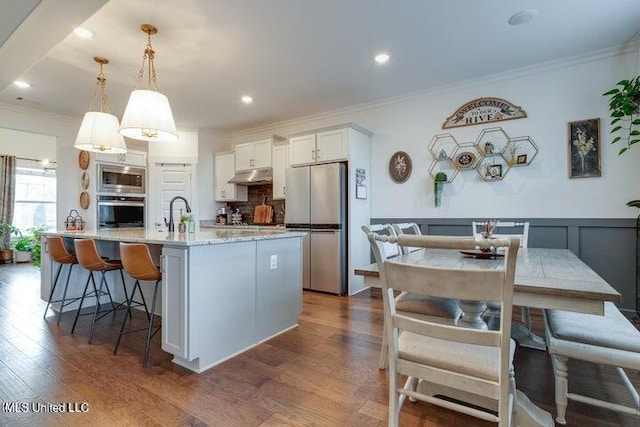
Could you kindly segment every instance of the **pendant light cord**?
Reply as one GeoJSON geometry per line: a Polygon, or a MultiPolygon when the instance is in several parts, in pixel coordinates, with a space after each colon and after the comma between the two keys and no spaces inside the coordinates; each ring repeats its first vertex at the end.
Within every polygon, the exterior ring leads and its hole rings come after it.
{"type": "Polygon", "coordinates": [[[111,114],[108,103],[109,101],[108,95],[106,91],[106,79],[103,72],[103,68],[104,64],[109,62],[105,59],[96,57],[94,60],[99,63],[100,67],[97,77],[96,82],[96,86],[91,97],[89,105],[87,111],[92,111],[93,104],[97,97],[98,91],[100,91],[100,112],[103,112],[111,114]]]}
{"type": "Polygon", "coordinates": [[[143,58],[141,67],[138,74],[138,81],[140,82],[143,80],[145,68],[146,63],[148,70],[147,74],[147,78],[148,88],[151,90],[157,91],[156,73],[154,64],[155,52],[152,47],[151,42],[151,33],[147,31],[147,43],[143,54],[143,58]]]}

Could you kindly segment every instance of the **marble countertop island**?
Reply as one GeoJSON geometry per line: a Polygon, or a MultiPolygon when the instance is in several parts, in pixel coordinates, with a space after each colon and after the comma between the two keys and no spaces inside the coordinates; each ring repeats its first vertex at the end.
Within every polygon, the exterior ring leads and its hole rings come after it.
{"type": "Polygon", "coordinates": [[[158,231],[152,229],[136,228],[107,229],[99,230],[70,231],[64,230],[43,233],[44,236],[60,236],[72,238],[92,238],[97,240],[131,242],[138,242],[171,246],[192,246],[222,244],[236,242],[284,238],[301,237],[305,233],[297,232],[288,232],[283,229],[277,229],[273,227],[269,229],[235,228],[204,228],[192,233],[185,233],[158,231]]]}
{"type": "MultiPolygon", "coordinates": [[[[139,228],[120,229],[46,232],[42,240],[41,297],[46,300],[51,290],[55,266],[49,255],[45,239],[50,236],[63,236],[71,248],[73,239],[90,238],[95,240],[101,255],[116,259],[120,258],[119,242],[137,242],[147,244],[154,259],[162,271],[161,311],[155,313],[162,316],[162,349],[174,355],[173,362],[195,372],[201,372],[275,336],[297,326],[297,318],[302,309],[302,244],[303,232],[288,232],[283,229],[201,229],[193,233],[181,233],[139,228]]],[[[89,273],[80,267],[72,270],[69,295],[80,295],[89,273]]],[[[114,301],[121,302],[125,296],[117,276],[107,278],[112,287],[114,301]]],[[[134,281],[124,272],[125,285],[131,289],[134,281]]],[[[54,309],[72,310],[76,306],[61,307],[54,305],[54,309]]],[[[55,299],[59,299],[59,288],[55,299]]]]}

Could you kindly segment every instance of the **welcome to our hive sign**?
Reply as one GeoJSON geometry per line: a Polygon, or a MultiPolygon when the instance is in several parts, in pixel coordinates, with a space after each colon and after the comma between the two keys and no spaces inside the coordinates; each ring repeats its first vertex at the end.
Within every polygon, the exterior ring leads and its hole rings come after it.
{"type": "Polygon", "coordinates": [[[510,102],[500,98],[487,97],[475,99],[461,106],[449,117],[446,120],[442,127],[443,129],[490,123],[495,122],[522,118],[526,118],[528,114],[519,106],[514,105],[510,102]]]}

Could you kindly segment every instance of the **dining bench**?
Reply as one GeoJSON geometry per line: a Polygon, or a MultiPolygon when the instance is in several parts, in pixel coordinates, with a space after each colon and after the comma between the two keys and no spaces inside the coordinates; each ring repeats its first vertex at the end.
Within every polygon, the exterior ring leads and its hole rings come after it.
{"type": "Polygon", "coordinates": [[[576,313],[559,310],[544,310],[545,332],[548,350],[552,360],[555,382],[555,399],[557,410],[556,421],[560,424],[566,424],[565,416],[567,404],[569,399],[605,408],[640,417],[640,397],[637,390],[627,376],[624,369],[640,371],[640,333],[612,302],[605,302],[604,316],[576,313]],[[631,396],[635,405],[629,406],[568,392],[568,358],[614,367],[631,396]]]}

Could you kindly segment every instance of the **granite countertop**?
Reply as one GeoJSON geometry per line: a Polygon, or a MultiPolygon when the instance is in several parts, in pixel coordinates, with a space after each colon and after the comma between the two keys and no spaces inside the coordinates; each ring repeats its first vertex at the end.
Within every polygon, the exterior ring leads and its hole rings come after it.
{"type": "Polygon", "coordinates": [[[198,230],[194,233],[184,233],[161,231],[157,231],[153,229],[136,228],[72,231],[61,230],[54,232],[41,233],[45,236],[61,236],[75,238],[92,238],[98,240],[104,240],[130,242],[138,242],[171,246],[190,246],[233,243],[231,242],[299,237],[304,236],[304,232],[288,232],[283,229],[277,230],[272,227],[266,230],[248,229],[241,229],[230,227],[226,229],[215,228],[198,230]]]}
{"type": "Polygon", "coordinates": [[[213,220],[200,220],[200,228],[226,229],[234,229],[232,228],[240,229],[267,230],[280,229],[284,229],[284,224],[279,224],[263,225],[265,224],[257,225],[253,225],[245,224],[241,225],[227,224],[220,224],[213,220]]]}

